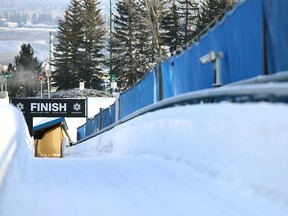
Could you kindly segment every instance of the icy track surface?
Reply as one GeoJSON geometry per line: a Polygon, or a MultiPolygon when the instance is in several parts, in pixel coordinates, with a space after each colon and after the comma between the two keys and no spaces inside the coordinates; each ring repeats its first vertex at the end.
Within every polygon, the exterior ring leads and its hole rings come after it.
{"type": "Polygon", "coordinates": [[[225,103],[214,105],[201,105],[177,107],[146,114],[123,124],[99,136],[66,150],[66,159],[48,159],[34,158],[31,153],[31,141],[22,114],[17,110],[9,106],[0,106],[0,118],[5,120],[6,124],[0,126],[1,143],[0,148],[0,171],[3,176],[0,188],[0,216],[33,215],[64,215],[155,216],[174,216],[178,215],[197,216],[288,216],[288,192],[287,188],[288,176],[287,168],[288,162],[288,134],[287,130],[288,114],[288,105],[262,103],[258,104],[234,105],[225,103]],[[7,152],[14,152],[11,157],[7,157],[7,152]],[[8,164],[6,170],[4,164],[8,164]]]}

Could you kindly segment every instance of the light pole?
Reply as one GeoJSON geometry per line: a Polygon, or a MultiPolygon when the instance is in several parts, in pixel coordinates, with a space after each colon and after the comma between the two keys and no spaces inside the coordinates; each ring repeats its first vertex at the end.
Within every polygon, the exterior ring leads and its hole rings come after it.
{"type": "Polygon", "coordinates": [[[52,69],[53,53],[53,42],[52,44],[53,39],[53,35],[51,31],[49,33],[49,69],[46,74],[47,78],[48,95],[49,100],[50,98],[50,78],[52,69]]]}
{"type": "Polygon", "coordinates": [[[110,77],[110,93],[112,93],[112,85],[111,87],[112,81],[112,0],[110,0],[110,69],[109,73],[110,77]]]}

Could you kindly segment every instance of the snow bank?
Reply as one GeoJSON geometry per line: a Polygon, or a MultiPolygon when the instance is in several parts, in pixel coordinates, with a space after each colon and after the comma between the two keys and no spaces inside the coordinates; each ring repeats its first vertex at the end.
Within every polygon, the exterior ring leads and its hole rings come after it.
{"type": "Polygon", "coordinates": [[[0,117],[1,121],[0,128],[0,138],[1,142],[0,149],[0,188],[7,169],[11,161],[13,160],[15,153],[19,153],[19,157],[17,157],[18,162],[23,162],[28,156],[32,156],[34,153],[34,149],[33,144],[28,131],[24,117],[21,112],[12,105],[6,104],[2,101],[0,104],[0,117]]]}
{"type": "Polygon", "coordinates": [[[66,149],[66,157],[85,157],[90,156],[121,157],[145,155],[152,155],[189,166],[194,172],[201,176],[205,176],[218,184],[221,189],[228,191],[237,191],[234,195],[230,194],[232,200],[239,204],[238,197],[247,208],[250,212],[256,215],[288,215],[288,190],[287,186],[288,178],[287,166],[288,162],[288,135],[287,130],[288,114],[288,106],[283,104],[270,104],[266,103],[252,104],[236,104],[224,103],[219,104],[184,106],[171,108],[146,114],[120,125],[115,128],[76,146],[66,149]]]}
{"type": "Polygon", "coordinates": [[[81,144],[66,149],[66,158],[54,159],[32,157],[31,150],[33,151],[30,138],[22,115],[18,110],[9,105],[0,106],[0,118],[4,120],[0,128],[1,144],[1,175],[5,176],[0,192],[0,215],[26,215],[30,214],[46,216],[51,215],[98,215],[152,216],[157,215],[173,216],[177,215],[216,216],[273,216],[288,216],[288,190],[286,185],[288,180],[287,134],[288,106],[283,104],[256,103],[252,104],[234,104],[224,103],[207,105],[181,106],[153,112],[138,117],[81,144]]]}

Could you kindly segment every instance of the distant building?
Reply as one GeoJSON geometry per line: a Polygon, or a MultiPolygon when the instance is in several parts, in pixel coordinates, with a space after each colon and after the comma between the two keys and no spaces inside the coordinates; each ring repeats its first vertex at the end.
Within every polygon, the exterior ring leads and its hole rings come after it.
{"type": "Polygon", "coordinates": [[[6,22],[7,27],[11,28],[15,28],[18,27],[18,23],[14,22],[6,22]]]}
{"type": "Polygon", "coordinates": [[[0,26],[5,26],[5,23],[7,23],[7,19],[2,18],[1,20],[0,18],[0,26]]]}

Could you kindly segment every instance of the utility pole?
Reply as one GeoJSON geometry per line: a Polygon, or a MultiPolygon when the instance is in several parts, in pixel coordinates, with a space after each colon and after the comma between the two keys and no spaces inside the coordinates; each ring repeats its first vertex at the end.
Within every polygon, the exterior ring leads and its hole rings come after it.
{"type": "Polygon", "coordinates": [[[109,73],[110,77],[110,93],[112,93],[112,0],[110,0],[110,69],[109,73]]]}
{"type": "Polygon", "coordinates": [[[52,68],[53,52],[53,42],[52,44],[53,36],[51,30],[49,33],[49,69],[47,73],[46,72],[47,79],[48,95],[49,100],[50,98],[50,79],[52,68]]]}

